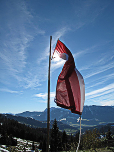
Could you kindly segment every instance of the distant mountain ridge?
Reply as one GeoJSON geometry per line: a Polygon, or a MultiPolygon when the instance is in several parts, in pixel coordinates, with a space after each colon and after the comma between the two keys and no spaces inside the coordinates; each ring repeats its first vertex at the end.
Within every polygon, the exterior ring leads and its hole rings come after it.
{"type": "MultiPolygon", "coordinates": [[[[92,128],[92,127],[104,125],[111,123],[114,123],[114,106],[96,106],[92,105],[94,106],[84,106],[83,112],[82,115],[82,129],[92,128]]],[[[55,119],[55,117],[58,122],[58,126],[60,130],[64,130],[65,129],[71,131],[69,130],[74,130],[74,131],[79,129],[79,122],[77,122],[77,120],[79,117],[79,115],[71,113],[71,111],[66,109],[60,108],[56,108],[52,107],[51,109],[50,107],[50,118],[51,123],[51,127],[54,119],[55,119]]],[[[32,127],[38,127],[45,128],[47,125],[47,109],[45,109],[45,110],[41,112],[36,112],[38,111],[33,112],[27,111],[13,115],[8,115],[7,113],[7,117],[9,117],[27,125],[29,125],[32,127]]]]}
{"type": "MultiPolygon", "coordinates": [[[[91,120],[92,124],[94,120],[95,125],[99,124],[99,122],[105,123],[114,122],[114,116],[113,118],[114,112],[114,106],[98,106],[92,105],[94,106],[84,106],[83,112],[82,115],[82,120],[85,121],[86,119],[88,124],[91,120]]],[[[51,109],[50,107],[50,120],[54,120],[56,118],[57,121],[60,121],[66,124],[69,124],[69,122],[74,123],[76,123],[79,116],[79,115],[71,113],[71,111],[66,109],[60,108],[56,108],[52,107],[51,109]]],[[[42,112],[31,112],[27,111],[22,113],[16,114],[16,116],[29,117],[34,118],[36,120],[42,121],[46,121],[47,119],[47,109],[46,109],[42,112]]]]}
{"type": "MultiPolygon", "coordinates": [[[[33,128],[47,128],[47,121],[39,121],[32,118],[28,117],[17,116],[9,114],[0,114],[3,116],[10,119],[15,119],[13,120],[20,122],[18,123],[24,124],[33,128]]],[[[62,131],[66,129],[69,130],[67,129],[72,130],[79,130],[75,127],[73,127],[69,125],[65,124],[61,123],[63,122],[58,122],[59,129],[62,131]]],[[[50,129],[51,129],[54,121],[52,120],[51,119],[50,125],[50,129]]]]}

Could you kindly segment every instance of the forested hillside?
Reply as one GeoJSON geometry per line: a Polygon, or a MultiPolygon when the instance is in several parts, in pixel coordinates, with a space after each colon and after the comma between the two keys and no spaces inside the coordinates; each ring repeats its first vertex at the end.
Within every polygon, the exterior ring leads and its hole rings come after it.
{"type": "Polygon", "coordinates": [[[32,128],[24,124],[20,124],[19,122],[12,119],[7,118],[3,115],[0,114],[0,134],[4,135],[2,136],[13,135],[11,136],[16,137],[29,140],[36,141],[40,142],[41,139],[45,137],[46,137],[46,128],[32,128]]]}
{"type": "MultiPolygon", "coordinates": [[[[33,141],[32,149],[33,148],[34,150],[34,141],[39,142],[39,144],[38,148],[42,149],[42,152],[45,152],[46,150],[46,137],[47,133],[46,128],[33,128],[24,124],[22,124],[12,119],[10,119],[1,114],[0,115],[0,144],[7,145],[8,147],[11,146],[16,146],[17,144],[17,140],[15,139],[19,138],[33,141]]],[[[114,130],[114,126],[112,125],[106,125],[108,126],[104,126],[98,130],[95,128],[91,130],[87,130],[83,133],[81,138],[80,149],[83,150],[89,149],[93,150],[105,148],[106,149],[108,145],[108,147],[113,150],[114,144],[114,134],[110,131],[113,130],[114,130]]],[[[63,151],[76,150],[79,138],[79,133],[78,130],[75,134],[75,136],[66,134],[66,131],[60,132],[58,125],[58,123],[55,118],[55,120],[53,122],[52,127],[50,130],[50,151],[63,151]]],[[[26,146],[24,145],[23,149],[25,148],[26,150],[26,146]]]]}

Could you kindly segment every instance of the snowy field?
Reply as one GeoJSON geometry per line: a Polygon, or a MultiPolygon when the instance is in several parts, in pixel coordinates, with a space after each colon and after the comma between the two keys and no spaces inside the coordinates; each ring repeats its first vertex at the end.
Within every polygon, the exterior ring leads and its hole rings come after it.
{"type": "Polygon", "coordinates": [[[0,152],[7,152],[16,151],[20,152],[18,151],[22,152],[26,151],[27,152],[38,152],[42,151],[38,149],[39,143],[38,142],[34,142],[35,150],[32,150],[32,147],[33,141],[27,140],[22,139],[14,137],[16,138],[13,139],[17,139],[17,146],[12,146],[0,145],[0,152]]]}

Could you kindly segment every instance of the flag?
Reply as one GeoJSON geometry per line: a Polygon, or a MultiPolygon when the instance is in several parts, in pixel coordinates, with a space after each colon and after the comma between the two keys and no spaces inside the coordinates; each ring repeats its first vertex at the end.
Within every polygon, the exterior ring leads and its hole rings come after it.
{"type": "Polygon", "coordinates": [[[82,76],[75,66],[74,58],[73,57],[69,49],[59,40],[58,40],[55,48],[53,54],[53,58],[56,53],[60,58],[66,60],[66,61],[59,76],[58,77],[56,89],[56,94],[55,101],[57,105],[63,108],[69,109],[74,113],[82,115],[80,114],[82,114],[85,98],[85,87],[84,80],[82,76]]]}

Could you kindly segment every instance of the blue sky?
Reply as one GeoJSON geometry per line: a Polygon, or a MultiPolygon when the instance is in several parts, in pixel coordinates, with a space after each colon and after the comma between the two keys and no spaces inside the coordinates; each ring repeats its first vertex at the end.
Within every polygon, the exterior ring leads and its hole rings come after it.
{"type": "MultiPolygon", "coordinates": [[[[85,105],[114,105],[114,0],[56,0],[58,1],[50,0],[0,0],[0,112],[3,113],[9,112],[13,113],[17,113],[25,111],[43,111],[47,107],[48,75],[48,61],[50,37],[52,34],[52,53],[58,38],[68,47],[74,56],[76,67],[84,77],[85,85],[85,105]]],[[[54,100],[57,78],[64,64],[63,60],[58,61],[52,60],[51,65],[51,107],[56,107],[54,100]]]]}

